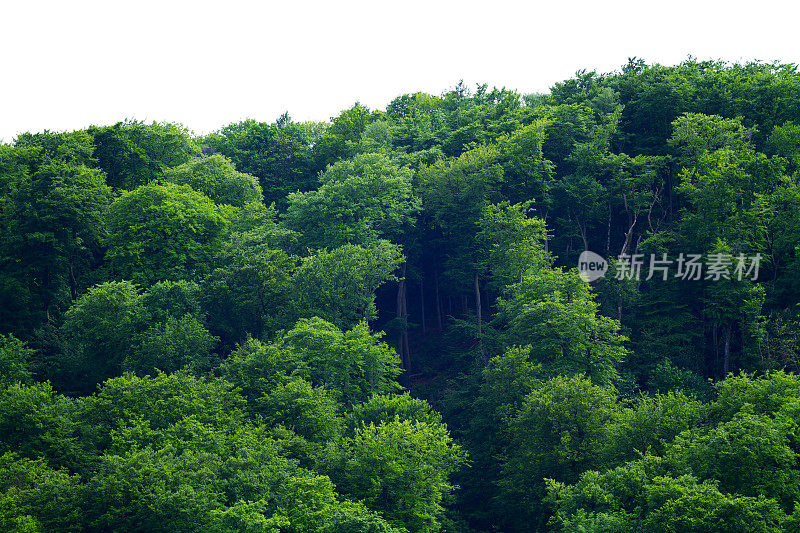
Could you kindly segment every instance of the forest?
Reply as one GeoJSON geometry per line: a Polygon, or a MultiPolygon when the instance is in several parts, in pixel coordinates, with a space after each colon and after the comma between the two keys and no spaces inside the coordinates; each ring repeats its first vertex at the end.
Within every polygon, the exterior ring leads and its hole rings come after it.
{"type": "Polygon", "coordinates": [[[800,116],[800,75],[795,64],[689,59],[671,67],[633,58],[615,72],[582,71],[536,95],[461,82],[441,94],[405,93],[378,110],[357,103],[326,122],[295,122],[287,112],[270,123],[247,119],[201,136],[176,123],[130,120],[76,131],[24,133],[0,147],[0,532],[394,533],[585,532],[800,532],[800,116]],[[605,275],[588,281],[578,264],[587,250],[607,260],[605,275]]]}

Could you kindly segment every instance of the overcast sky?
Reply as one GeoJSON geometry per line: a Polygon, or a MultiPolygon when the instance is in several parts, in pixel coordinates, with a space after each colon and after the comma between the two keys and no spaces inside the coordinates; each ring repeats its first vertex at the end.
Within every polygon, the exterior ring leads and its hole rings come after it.
{"type": "Polygon", "coordinates": [[[632,55],[663,64],[676,64],[690,54],[701,59],[718,58],[732,61],[758,59],[800,63],[800,48],[792,2],[673,1],[665,2],[561,1],[535,2],[481,1],[315,2],[285,0],[274,6],[270,2],[202,1],[3,1],[0,8],[0,139],[10,142],[18,132],[79,129],[92,124],[110,124],[126,118],[180,122],[200,134],[247,117],[272,122],[285,110],[296,120],[327,120],[357,100],[372,108],[382,108],[399,94],[420,91],[439,94],[462,80],[471,85],[478,82],[515,89],[522,93],[542,91],[580,69],[616,70],[632,55]]]}

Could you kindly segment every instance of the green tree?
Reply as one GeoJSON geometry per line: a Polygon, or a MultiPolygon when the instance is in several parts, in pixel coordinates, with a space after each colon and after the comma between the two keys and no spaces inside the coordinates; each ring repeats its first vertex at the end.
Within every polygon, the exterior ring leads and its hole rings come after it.
{"type": "Polygon", "coordinates": [[[38,533],[48,531],[78,532],[82,530],[85,523],[81,508],[82,494],[81,480],[79,476],[71,474],[65,469],[51,469],[44,460],[20,458],[13,453],[9,452],[0,456],[0,528],[5,531],[38,533]]]}
{"type": "Polygon", "coordinates": [[[620,325],[616,320],[600,315],[591,287],[573,271],[564,271],[560,269],[529,270],[520,283],[511,286],[507,296],[496,301],[498,310],[494,325],[499,330],[505,345],[531,346],[531,360],[543,365],[544,370],[550,374],[568,374],[582,372],[598,383],[606,383],[617,376],[616,366],[625,356],[627,351],[623,344],[626,339],[619,333],[620,325]]]}
{"type": "Polygon", "coordinates": [[[667,394],[642,395],[635,404],[622,410],[611,428],[604,461],[609,467],[615,467],[624,460],[632,460],[644,453],[662,454],[678,435],[687,430],[691,430],[698,427],[707,421],[708,405],[687,396],[682,392],[671,392],[667,394]]]}
{"type": "Polygon", "coordinates": [[[181,280],[176,281],[167,281],[159,282],[151,286],[141,295],[141,307],[136,317],[137,325],[142,326],[150,326],[157,322],[163,322],[170,317],[181,317],[187,314],[199,317],[203,315],[201,305],[202,289],[196,282],[181,280]]]}
{"type": "Polygon", "coordinates": [[[177,167],[165,170],[162,176],[162,180],[180,185],[189,185],[195,190],[201,192],[218,204],[228,204],[233,206],[240,207],[250,202],[262,202],[261,186],[254,176],[238,172],[231,161],[222,155],[212,155],[212,156],[194,159],[177,167]]]}
{"type": "Polygon", "coordinates": [[[412,190],[412,171],[393,162],[387,157],[380,154],[370,153],[357,155],[351,159],[336,162],[320,175],[321,187],[315,191],[289,194],[289,205],[285,220],[289,228],[301,234],[301,242],[311,248],[334,247],[346,244],[371,244],[381,237],[397,242],[413,225],[420,205],[412,190]]]}
{"type": "Polygon", "coordinates": [[[361,506],[351,506],[353,507],[339,509],[326,518],[326,522],[322,533],[396,533],[399,531],[392,527],[377,513],[370,511],[366,508],[361,506]]]}
{"type": "Polygon", "coordinates": [[[84,295],[66,312],[61,332],[65,343],[68,357],[67,367],[61,369],[72,375],[74,380],[71,386],[75,391],[91,392],[98,383],[121,372],[121,364],[133,344],[131,338],[135,331],[135,320],[140,302],[140,295],[136,286],[130,282],[108,282],[93,287],[84,295]]]}
{"type": "Polygon", "coordinates": [[[548,200],[553,177],[554,165],[544,157],[543,148],[546,137],[546,131],[551,122],[545,119],[539,119],[534,122],[498,139],[497,144],[503,168],[505,190],[504,195],[515,203],[529,201],[534,201],[546,206],[548,200]]]}
{"type": "Polygon", "coordinates": [[[181,165],[200,154],[199,148],[189,137],[189,133],[181,124],[157,123],[147,124],[143,122],[131,120],[104,127],[91,126],[87,131],[92,138],[95,148],[94,155],[100,167],[106,174],[110,186],[129,190],[147,184],[157,178],[165,169],[181,165]]]}
{"type": "Polygon", "coordinates": [[[140,375],[153,374],[158,370],[165,372],[172,372],[186,366],[195,371],[201,372],[209,368],[213,350],[219,340],[210,333],[196,317],[190,314],[185,314],[179,317],[170,316],[164,321],[155,324],[136,336],[131,347],[121,362],[122,371],[130,371],[140,375]]]}
{"type": "Polygon", "coordinates": [[[305,317],[318,316],[330,321],[340,327],[350,327],[362,321],[376,319],[375,291],[385,283],[397,279],[393,273],[404,260],[399,246],[384,240],[365,246],[347,244],[329,251],[322,250],[304,260],[293,276],[298,314],[305,317]]]}
{"type": "Polygon", "coordinates": [[[752,132],[742,125],[741,118],[727,119],[717,115],[706,115],[694,113],[685,113],[672,122],[673,133],[668,142],[674,153],[678,164],[680,168],[694,168],[700,166],[703,162],[702,156],[720,149],[726,148],[735,151],[741,151],[750,149],[752,132]]]}
{"type": "Polygon", "coordinates": [[[290,324],[294,314],[293,302],[294,290],[292,275],[297,265],[296,258],[279,249],[275,249],[263,244],[252,244],[243,240],[226,248],[215,261],[216,266],[203,282],[203,307],[207,310],[212,330],[223,338],[227,344],[243,341],[249,335],[262,337],[290,324]]]}
{"type": "Polygon", "coordinates": [[[476,334],[483,352],[482,339],[483,335],[481,291],[481,279],[486,270],[486,256],[485,243],[475,237],[480,230],[478,223],[487,206],[500,200],[503,169],[499,162],[499,153],[496,146],[478,146],[462,154],[452,161],[439,161],[430,166],[420,169],[417,178],[425,209],[442,234],[442,247],[444,251],[443,275],[446,281],[457,293],[474,295],[476,322],[476,334]]]}
{"type": "Polygon", "coordinates": [[[479,222],[481,229],[478,237],[486,242],[489,251],[488,261],[496,282],[502,286],[522,281],[525,272],[530,269],[539,269],[545,266],[549,261],[544,249],[544,243],[547,239],[547,231],[544,220],[531,216],[533,202],[510,205],[506,202],[487,206],[479,222]]]}
{"type": "Polygon", "coordinates": [[[236,386],[247,400],[250,407],[255,407],[257,399],[267,396],[275,387],[284,382],[292,375],[299,372],[303,365],[299,356],[292,350],[270,343],[265,343],[253,338],[249,338],[237,347],[222,362],[218,371],[219,375],[236,386]]]}
{"type": "Polygon", "coordinates": [[[319,137],[313,147],[313,155],[318,169],[324,169],[338,160],[354,155],[355,149],[361,138],[367,125],[380,118],[381,113],[377,111],[371,111],[357,102],[354,106],[341,112],[337,117],[332,118],[331,125],[319,137]]]}
{"type": "Polygon", "coordinates": [[[349,330],[343,331],[333,324],[316,317],[311,319],[301,319],[280,341],[281,346],[294,352],[300,367],[296,372],[307,377],[314,385],[322,385],[338,393],[342,401],[349,405],[366,400],[370,395],[397,391],[398,387],[395,379],[400,372],[398,354],[382,340],[383,332],[371,333],[365,323],[360,323],[349,330]]]}
{"type": "Polygon", "coordinates": [[[689,472],[700,479],[717,479],[719,491],[747,496],[772,498],[779,502],[787,513],[791,513],[800,491],[800,472],[797,468],[797,454],[793,436],[786,430],[793,431],[792,424],[787,427],[786,420],[775,420],[768,416],[754,414],[746,409],[734,415],[733,419],[704,432],[686,433],[679,435],[667,450],[664,458],[675,472],[689,472]]]}
{"type": "Polygon", "coordinates": [[[719,238],[731,243],[752,241],[752,229],[755,225],[748,213],[759,194],[765,194],[773,190],[779,182],[784,170],[785,160],[778,158],[769,158],[763,154],[751,150],[739,151],[724,148],[714,152],[701,154],[697,167],[684,170],[677,190],[686,200],[681,229],[684,238],[697,250],[706,250],[711,248],[719,238]]]}
{"type": "Polygon", "coordinates": [[[575,482],[583,471],[598,467],[602,458],[602,450],[608,436],[608,430],[619,410],[617,398],[612,390],[595,385],[581,377],[559,377],[551,379],[526,397],[517,415],[509,422],[511,439],[510,445],[499,482],[501,510],[509,526],[516,531],[525,530],[529,525],[539,529],[546,523],[547,513],[541,501],[545,494],[545,478],[571,483],[575,482]]]}
{"type": "MultiPolygon", "coordinates": [[[[722,356],[721,369],[716,356],[714,362],[714,369],[724,377],[732,370],[732,334],[735,328],[739,330],[741,342],[739,362],[740,368],[750,366],[745,358],[747,352],[755,349],[762,335],[762,326],[760,316],[765,297],[764,287],[754,283],[749,279],[739,279],[734,272],[738,260],[734,258],[731,262],[732,269],[728,280],[723,276],[718,280],[711,279],[705,288],[704,301],[705,305],[704,312],[706,316],[712,323],[714,331],[715,356],[719,354],[719,344],[722,344],[722,356]]],[[[724,261],[725,257],[731,258],[731,250],[724,241],[718,241],[712,252],[708,254],[709,261],[716,259],[724,261]]],[[[748,268],[750,261],[746,260],[744,268],[748,268]]]]}
{"type": "Polygon", "coordinates": [[[792,527],[790,520],[774,500],[761,497],[753,498],[722,493],[713,481],[700,481],[691,475],[677,476],[664,475],[659,458],[645,457],[644,459],[603,473],[588,470],[577,484],[571,485],[550,481],[548,486],[549,498],[556,510],[549,526],[555,531],[611,531],[632,532],[643,528],[648,531],[661,532],[683,531],[692,532],[761,532],[778,533],[792,527]]]}
{"type": "Polygon", "coordinates": [[[425,400],[411,397],[410,393],[406,392],[402,394],[375,394],[366,401],[360,404],[354,405],[351,412],[346,415],[346,422],[348,430],[352,432],[356,429],[371,424],[377,425],[393,421],[396,417],[401,421],[414,421],[423,422],[431,425],[442,424],[442,416],[425,400]]]}
{"type": "Polygon", "coordinates": [[[269,124],[250,119],[228,125],[217,132],[200,140],[201,144],[206,145],[209,152],[218,152],[231,160],[239,171],[258,177],[264,196],[264,200],[268,205],[274,202],[280,205],[285,205],[285,198],[289,193],[309,190],[315,186],[316,167],[313,160],[312,147],[319,137],[317,125],[294,123],[285,113],[275,123],[269,124]]]}
{"type": "Polygon", "coordinates": [[[12,335],[4,335],[0,334],[0,387],[12,384],[17,382],[28,383],[31,381],[32,356],[36,353],[24,343],[12,335]]]}
{"type": "Polygon", "coordinates": [[[780,126],[776,125],[773,129],[765,143],[765,152],[771,155],[778,155],[787,159],[790,163],[790,170],[795,172],[800,170],[800,127],[796,122],[788,121],[780,126]]]}
{"type": "Polygon", "coordinates": [[[444,425],[429,425],[423,422],[401,421],[396,417],[393,421],[356,429],[354,438],[346,440],[337,470],[346,493],[360,500],[371,509],[380,512],[394,527],[405,527],[410,533],[439,531],[443,496],[453,489],[447,478],[464,462],[465,454],[458,445],[453,443],[444,425]]]}
{"type": "MultiPolygon", "coordinates": [[[[84,399],[81,408],[83,420],[94,428],[101,449],[106,449],[114,442],[117,451],[127,451],[133,446],[162,445],[171,440],[175,445],[190,437],[192,426],[201,431],[199,439],[217,430],[234,430],[240,427],[245,419],[245,399],[235,391],[233,385],[223,380],[206,380],[195,377],[184,370],[170,374],[159,373],[154,376],[138,377],[130,373],[107,380],[94,395],[84,399]],[[125,428],[138,430],[125,435],[125,428]]],[[[200,445],[203,450],[213,449],[216,442],[212,439],[207,442],[201,440],[200,445]]]]}
{"type": "MultiPolygon", "coordinates": [[[[21,291],[34,309],[16,309],[13,305],[7,310],[33,314],[41,321],[51,321],[51,311],[66,307],[66,302],[76,299],[83,283],[82,276],[97,261],[104,232],[103,215],[112,197],[100,170],[59,162],[53,162],[44,165],[31,175],[23,178],[15,183],[0,214],[0,269],[7,277],[7,283],[13,281],[11,287],[21,291]]],[[[16,323],[16,318],[2,316],[3,323],[16,323]]]]}
{"type": "Polygon", "coordinates": [[[293,378],[285,384],[280,384],[266,396],[256,400],[258,411],[264,418],[265,422],[271,425],[281,424],[310,441],[323,442],[333,439],[340,434],[342,424],[337,404],[329,392],[323,387],[315,387],[301,378],[293,378]]]}
{"type": "Polygon", "coordinates": [[[68,466],[74,470],[91,459],[83,456],[82,444],[78,440],[78,432],[76,407],[73,401],[56,393],[49,383],[36,383],[29,385],[17,383],[0,390],[0,436],[0,453],[13,453],[33,459],[43,459],[54,467],[68,466]]]}
{"type": "Polygon", "coordinates": [[[106,256],[114,270],[124,277],[148,285],[158,281],[184,279],[206,268],[211,259],[215,242],[225,227],[226,221],[217,206],[203,194],[186,185],[164,184],[149,184],[125,193],[111,204],[107,217],[108,235],[107,241],[108,249],[106,256]]]}
{"type": "Polygon", "coordinates": [[[30,160],[36,159],[36,163],[44,164],[57,161],[78,166],[95,166],[96,160],[92,157],[95,149],[92,137],[86,131],[62,132],[54,132],[47,130],[40,133],[23,133],[18,135],[14,142],[14,147],[32,149],[37,155],[30,160]]]}

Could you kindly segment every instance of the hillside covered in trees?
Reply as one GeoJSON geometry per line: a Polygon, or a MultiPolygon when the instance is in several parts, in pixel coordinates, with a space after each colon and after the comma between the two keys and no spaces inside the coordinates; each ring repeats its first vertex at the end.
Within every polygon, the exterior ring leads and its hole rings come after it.
{"type": "Polygon", "coordinates": [[[462,84],[438,96],[420,93],[400,95],[380,111],[356,104],[325,123],[297,123],[286,113],[271,124],[248,119],[198,137],[179,124],[130,121],[69,132],[24,133],[0,148],[0,531],[31,532],[393,533],[564,532],[800,532],[800,257],[800,75],[795,65],[688,60],[677,66],[649,65],[637,58],[609,74],[582,71],[540,95],[462,84]],[[607,259],[608,272],[590,283],[576,268],[585,250],[607,259]]]}

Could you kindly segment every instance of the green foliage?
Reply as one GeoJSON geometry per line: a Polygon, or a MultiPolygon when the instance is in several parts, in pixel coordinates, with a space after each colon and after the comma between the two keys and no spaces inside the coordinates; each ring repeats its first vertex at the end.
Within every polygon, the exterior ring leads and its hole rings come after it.
{"type": "Polygon", "coordinates": [[[752,412],[757,415],[773,415],[779,411],[783,405],[792,399],[800,395],[800,379],[797,375],[780,372],[776,372],[767,377],[757,377],[753,375],[743,373],[737,376],[730,375],[727,379],[717,382],[715,386],[717,397],[711,408],[711,413],[715,420],[722,421],[729,420],[747,404],[751,405],[752,412]]]}
{"type": "Polygon", "coordinates": [[[778,155],[785,158],[790,162],[792,170],[796,171],[800,169],[800,126],[792,121],[788,121],[781,125],[776,125],[773,129],[765,143],[765,151],[771,155],[778,155]]]}
{"type": "Polygon", "coordinates": [[[162,427],[189,416],[195,416],[199,422],[221,424],[228,420],[235,420],[241,416],[241,411],[244,401],[233,389],[232,385],[224,381],[206,381],[192,376],[184,372],[177,372],[172,374],[161,374],[151,377],[139,377],[129,374],[106,381],[96,395],[85,399],[90,418],[94,417],[113,428],[133,418],[143,418],[149,420],[153,427],[162,427]]]}
{"type": "Polygon", "coordinates": [[[395,417],[393,421],[369,425],[355,430],[354,438],[344,441],[336,469],[335,479],[339,479],[347,494],[358,499],[370,508],[380,512],[394,527],[404,527],[411,532],[426,532],[439,530],[439,517],[443,509],[441,505],[443,496],[453,489],[446,479],[464,460],[464,453],[459,446],[453,443],[443,425],[430,425],[423,422],[404,420],[395,417]]]}
{"type": "Polygon", "coordinates": [[[198,284],[190,281],[180,280],[178,281],[167,281],[159,282],[149,287],[141,296],[141,307],[138,311],[137,322],[149,326],[156,322],[162,322],[171,317],[181,317],[187,314],[198,316],[202,314],[200,301],[202,294],[202,289],[198,284]]]}
{"type": "Polygon", "coordinates": [[[168,169],[162,174],[162,180],[180,185],[187,185],[196,191],[201,192],[218,204],[228,204],[233,206],[240,207],[250,202],[260,202],[262,198],[261,187],[257,179],[253,176],[238,172],[231,161],[222,155],[212,155],[212,156],[195,159],[174,168],[168,169]]]}
{"type": "Polygon", "coordinates": [[[16,453],[32,459],[42,458],[55,467],[66,466],[74,467],[86,458],[80,456],[74,403],[69,399],[57,394],[48,383],[37,383],[29,385],[17,383],[0,390],[0,453],[16,453]]]}
{"type": "Polygon", "coordinates": [[[354,155],[355,147],[354,145],[360,141],[362,135],[369,124],[380,118],[381,112],[371,111],[357,102],[353,107],[343,111],[339,116],[333,118],[330,126],[320,136],[314,145],[313,151],[318,169],[324,169],[338,160],[354,155]]]}
{"type": "Polygon", "coordinates": [[[31,379],[31,359],[35,352],[31,349],[23,342],[11,335],[0,335],[0,387],[9,385],[16,382],[29,383],[31,379]]]}
{"type": "Polygon", "coordinates": [[[576,485],[568,486],[552,481],[548,483],[549,499],[557,511],[549,523],[554,531],[635,531],[640,528],[656,532],[684,531],[691,532],[775,532],[786,531],[780,526],[790,523],[775,501],[762,497],[754,498],[729,495],[721,492],[714,482],[702,482],[691,476],[664,476],[656,458],[647,457],[642,460],[603,473],[588,471],[576,485]]]}
{"type": "Polygon", "coordinates": [[[471,280],[476,270],[482,270],[484,259],[475,237],[479,230],[478,223],[486,207],[500,200],[500,187],[503,177],[503,169],[498,162],[499,154],[495,147],[479,146],[463,154],[453,161],[439,161],[419,171],[417,178],[426,209],[447,240],[445,275],[455,283],[471,280]]]}
{"type": "Polygon", "coordinates": [[[325,526],[322,531],[324,533],[398,533],[399,530],[390,526],[380,515],[361,506],[353,506],[339,509],[326,518],[325,526]]]}
{"type": "Polygon", "coordinates": [[[504,196],[511,198],[513,202],[523,202],[528,200],[542,202],[547,199],[552,182],[554,166],[551,161],[544,157],[543,148],[547,138],[547,128],[551,125],[547,119],[539,119],[534,122],[498,139],[497,143],[501,156],[506,191],[504,196]]]}
{"type": "Polygon", "coordinates": [[[14,143],[15,148],[28,149],[36,153],[35,158],[44,161],[59,161],[69,164],[91,166],[96,162],[92,157],[95,149],[92,137],[85,131],[63,132],[54,132],[46,130],[40,133],[23,133],[17,136],[14,143]]]}
{"type": "Polygon", "coordinates": [[[266,396],[257,400],[258,412],[264,417],[264,421],[271,425],[281,424],[292,430],[299,435],[311,441],[325,442],[339,435],[341,428],[341,420],[338,414],[337,403],[323,387],[314,387],[308,382],[300,378],[295,378],[285,384],[280,384],[266,396]]]}
{"type": "Polygon", "coordinates": [[[286,515],[290,524],[287,530],[291,533],[302,533],[308,531],[319,531],[325,522],[326,518],[336,507],[336,496],[333,483],[326,476],[304,475],[290,478],[288,489],[281,499],[286,508],[279,507],[279,511],[286,515]]]}
{"type": "Polygon", "coordinates": [[[381,340],[383,333],[371,333],[365,323],[359,323],[350,330],[344,331],[320,318],[316,317],[311,319],[302,319],[281,339],[281,346],[294,352],[300,366],[297,372],[305,376],[316,385],[322,385],[336,392],[340,400],[349,405],[366,400],[370,395],[397,391],[398,387],[395,379],[400,372],[398,355],[393,349],[381,340]]]}
{"type": "Polygon", "coordinates": [[[91,525],[98,529],[154,531],[162,528],[177,531],[200,531],[203,524],[209,521],[211,511],[219,507],[222,494],[215,477],[221,467],[219,458],[210,454],[187,451],[179,454],[167,447],[157,451],[149,447],[123,455],[104,455],[98,474],[94,476],[88,489],[90,513],[95,515],[91,525]]]}
{"type": "Polygon", "coordinates": [[[267,245],[242,242],[232,244],[218,257],[217,266],[204,280],[202,300],[204,308],[209,312],[211,328],[229,343],[242,341],[249,335],[264,336],[290,324],[294,314],[292,303],[294,288],[291,277],[296,267],[296,259],[279,249],[272,248],[267,245]]]}
{"type": "Polygon", "coordinates": [[[510,287],[508,296],[497,300],[498,311],[496,327],[500,328],[506,345],[531,345],[531,358],[542,365],[550,374],[583,372],[593,380],[602,383],[610,381],[617,375],[615,365],[621,361],[627,352],[623,345],[625,338],[619,332],[619,322],[598,314],[598,307],[590,287],[574,272],[566,272],[560,269],[532,270],[525,274],[522,281],[510,287]]]}
{"type": "Polygon", "coordinates": [[[52,469],[41,459],[35,460],[20,458],[13,453],[7,452],[0,456],[0,529],[6,531],[40,533],[51,531],[75,532],[82,531],[82,489],[79,476],[72,475],[65,469],[52,469]]]}
{"type": "Polygon", "coordinates": [[[210,153],[218,152],[232,161],[237,170],[258,177],[265,200],[268,205],[274,202],[283,205],[288,194],[299,190],[304,191],[313,188],[316,171],[310,147],[317,141],[316,124],[300,124],[291,121],[288,115],[284,115],[271,125],[250,119],[226,126],[218,132],[201,139],[200,143],[207,146],[210,153]]]}
{"type": "Polygon", "coordinates": [[[663,454],[666,447],[682,432],[699,427],[707,420],[709,406],[680,392],[671,392],[667,394],[640,397],[632,407],[623,409],[610,427],[605,460],[609,466],[614,466],[625,460],[635,459],[639,454],[648,453],[663,454]]]}
{"type": "Polygon", "coordinates": [[[685,196],[688,206],[684,215],[683,230],[688,240],[699,250],[706,250],[712,247],[717,239],[733,242],[743,239],[751,227],[748,211],[759,194],[763,194],[773,189],[780,182],[780,176],[784,170],[784,161],[778,158],[768,158],[763,154],[751,151],[738,152],[726,148],[702,154],[697,167],[686,170],[681,174],[681,181],[678,191],[685,196]]]}
{"type": "Polygon", "coordinates": [[[800,531],[800,380],[790,372],[800,365],[800,185],[800,74],[795,65],[687,60],[675,66],[651,65],[633,57],[617,72],[580,71],[545,94],[520,95],[511,90],[459,84],[440,95],[405,94],[378,112],[357,104],[326,123],[295,123],[285,114],[270,124],[245,119],[195,141],[182,126],[131,121],[84,131],[20,134],[13,145],[0,145],[0,531],[174,531],[224,533],[563,531],[800,531]],[[679,278],[675,262],[699,253],[703,262],[761,254],[759,275],[679,278]],[[605,278],[589,285],[571,269],[582,250],[596,251],[613,263],[605,278]],[[644,262],[641,279],[624,279],[613,258],[637,253],[644,262]],[[649,255],[674,260],[665,277],[647,274],[649,255]]]}
{"type": "Polygon", "coordinates": [[[90,127],[87,131],[91,138],[95,147],[94,156],[107,176],[108,184],[113,187],[131,190],[139,186],[147,184],[157,178],[165,169],[181,165],[200,154],[200,150],[189,137],[187,130],[179,124],[161,123],[146,124],[138,121],[127,121],[104,127],[90,127]]]}
{"type": "Polygon", "coordinates": [[[665,459],[674,471],[691,473],[701,479],[716,479],[720,491],[754,497],[763,496],[777,500],[785,510],[790,513],[800,493],[800,472],[796,468],[798,455],[795,450],[794,434],[787,434],[786,422],[773,420],[770,416],[755,415],[744,410],[736,414],[732,420],[723,423],[706,432],[698,432],[694,434],[681,434],[667,450],[665,459]]]}
{"type": "Polygon", "coordinates": [[[655,392],[664,393],[675,390],[681,391],[686,394],[696,396],[702,399],[708,399],[711,394],[711,388],[708,382],[703,381],[701,377],[695,373],[689,370],[679,368],[668,360],[664,360],[663,362],[656,366],[652,374],[648,385],[651,390],[655,392]]]}
{"type": "Polygon", "coordinates": [[[393,421],[396,417],[401,421],[417,421],[432,425],[442,424],[442,416],[425,400],[414,398],[407,392],[402,394],[375,394],[366,401],[353,406],[352,412],[347,414],[346,423],[349,431],[353,431],[358,428],[372,424],[377,425],[393,421]]]}
{"type": "Polygon", "coordinates": [[[741,118],[731,119],[725,119],[717,115],[710,116],[696,113],[685,113],[672,122],[673,132],[672,137],[668,140],[668,145],[673,148],[679,165],[684,168],[690,168],[698,166],[701,162],[703,156],[720,149],[726,148],[735,151],[742,151],[750,148],[751,131],[747,130],[741,123],[741,118]]]}
{"type": "Polygon", "coordinates": [[[381,240],[373,244],[366,246],[348,244],[329,251],[322,250],[304,260],[293,276],[298,307],[302,315],[307,317],[319,316],[341,327],[350,327],[362,321],[373,320],[378,315],[375,303],[375,291],[388,281],[396,280],[394,272],[404,259],[399,246],[381,240]]]}
{"type": "Polygon", "coordinates": [[[619,411],[618,401],[612,390],[600,387],[581,377],[558,377],[550,379],[526,397],[518,413],[509,423],[511,440],[507,458],[502,467],[502,475],[499,481],[501,491],[500,496],[507,514],[505,519],[514,530],[521,530],[524,523],[542,527],[546,517],[540,501],[545,492],[544,478],[552,478],[564,482],[575,482],[583,471],[598,467],[602,460],[602,451],[610,423],[619,411]]]}
{"type": "Polygon", "coordinates": [[[212,351],[219,340],[212,336],[196,317],[190,314],[186,314],[178,318],[170,316],[164,321],[155,324],[137,336],[134,347],[126,354],[121,364],[122,370],[141,374],[153,374],[158,370],[165,372],[172,372],[186,366],[196,371],[201,371],[208,368],[212,355],[212,351]]]}
{"type": "Polygon", "coordinates": [[[248,405],[253,405],[257,399],[266,396],[279,384],[303,366],[298,357],[292,350],[286,349],[275,344],[266,344],[256,339],[250,338],[240,345],[221,363],[219,370],[219,374],[228,381],[234,384],[248,401],[248,405]]]}
{"type": "Polygon", "coordinates": [[[498,205],[493,204],[486,208],[479,222],[481,230],[477,237],[486,241],[489,252],[488,261],[496,282],[504,286],[521,281],[526,271],[530,269],[538,270],[546,265],[548,259],[544,251],[543,243],[547,237],[547,230],[543,220],[530,216],[533,202],[510,205],[505,202],[498,205]]]}
{"type": "Polygon", "coordinates": [[[12,326],[26,323],[26,316],[32,315],[42,321],[49,321],[53,312],[65,307],[64,302],[77,298],[82,279],[100,251],[100,242],[104,235],[104,213],[111,199],[110,189],[106,186],[103,174],[95,169],[55,161],[44,164],[34,172],[13,183],[0,211],[0,281],[8,290],[19,291],[17,295],[4,295],[3,299],[7,305],[0,306],[0,323],[12,326]]]}
{"type": "Polygon", "coordinates": [[[145,284],[151,284],[158,281],[185,279],[191,276],[197,271],[206,268],[213,254],[213,245],[227,223],[217,206],[203,194],[186,185],[167,184],[163,185],[149,184],[125,193],[113,202],[109,209],[107,220],[109,234],[107,240],[108,250],[106,255],[113,269],[125,278],[145,284]]]}
{"type": "Polygon", "coordinates": [[[346,244],[370,244],[383,237],[397,242],[410,229],[420,208],[419,201],[412,191],[412,171],[393,162],[386,156],[374,153],[356,155],[353,159],[336,162],[320,175],[321,186],[316,191],[289,194],[286,222],[289,228],[300,233],[302,243],[312,248],[334,247],[346,244]]]}
{"type": "Polygon", "coordinates": [[[75,376],[77,384],[90,391],[101,381],[119,374],[122,362],[131,346],[131,337],[135,331],[135,319],[140,303],[140,295],[136,286],[130,282],[109,282],[94,286],[67,311],[61,331],[66,347],[69,367],[63,369],[75,376]]]}

